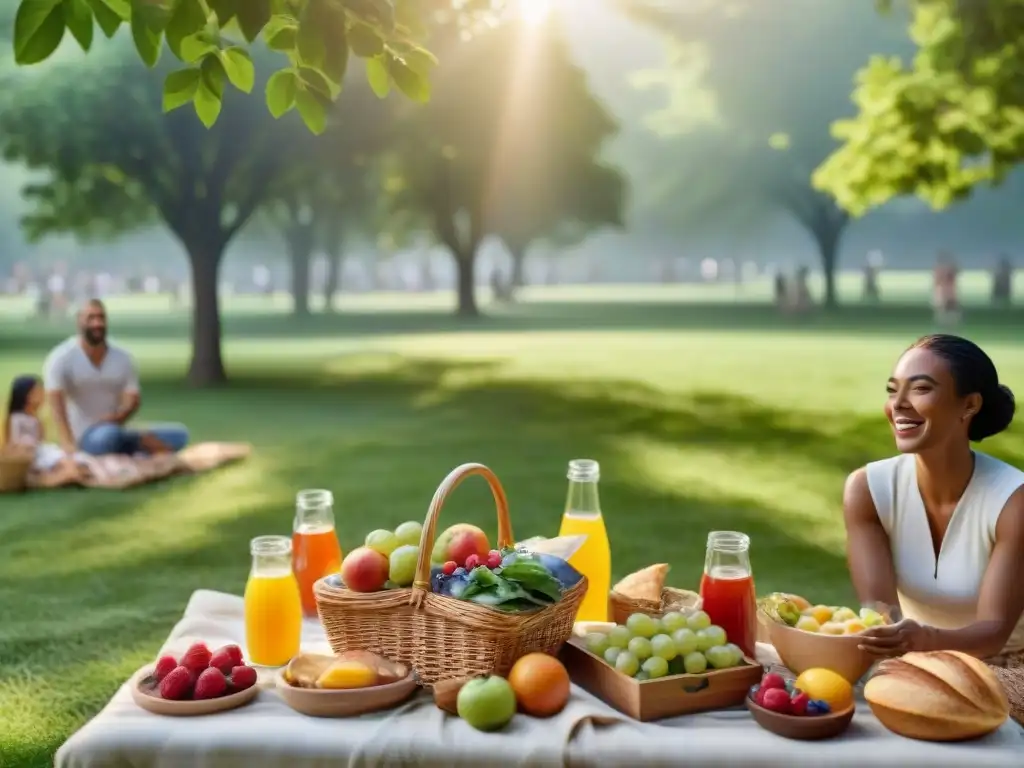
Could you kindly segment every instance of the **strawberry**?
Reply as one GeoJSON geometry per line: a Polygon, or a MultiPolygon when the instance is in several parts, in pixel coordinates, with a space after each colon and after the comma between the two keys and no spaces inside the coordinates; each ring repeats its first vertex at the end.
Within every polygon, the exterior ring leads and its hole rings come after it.
{"type": "Polygon", "coordinates": [[[169,673],[160,681],[159,688],[160,697],[164,699],[180,701],[188,698],[192,690],[194,677],[192,672],[186,666],[178,666],[169,673]]]}
{"type": "Polygon", "coordinates": [[[500,552],[496,550],[491,550],[486,559],[486,564],[488,568],[493,569],[500,567],[503,559],[500,552]]]}
{"type": "Polygon", "coordinates": [[[226,693],[228,687],[227,680],[223,673],[218,669],[212,667],[203,671],[199,676],[195,684],[193,698],[197,700],[213,699],[222,696],[226,693]]]}
{"type": "Polygon", "coordinates": [[[760,706],[764,706],[764,697],[767,692],[772,689],[760,687],[754,695],[753,699],[756,704],[760,706]]]}
{"type": "Polygon", "coordinates": [[[777,688],[771,688],[764,691],[761,706],[771,711],[783,714],[789,714],[791,710],[791,706],[789,694],[783,689],[777,688]]]}
{"type": "Polygon", "coordinates": [[[797,691],[795,695],[791,697],[790,706],[791,714],[801,716],[808,714],[808,705],[810,701],[810,697],[805,693],[801,691],[797,691]]]}
{"type": "Polygon", "coordinates": [[[194,643],[186,652],[179,662],[181,666],[185,666],[197,675],[210,666],[211,654],[205,643],[194,643]]]}
{"type": "Polygon", "coordinates": [[[482,564],[479,555],[473,553],[468,556],[465,562],[465,566],[466,570],[471,571],[478,567],[482,564]]]}
{"type": "Polygon", "coordinates": [[[165,655],[158,659],[154,671],[153,676],[157,682],[161,681],[172,671],[179,666],[177,661],[173,656],[165,655]]]}
{"type": "Polygon", "coordinates": [[[761,685],[761,689],[772,689],[774,688],[786,690],[786,683],[782,676],[776,673],[768,673],[762,678],[761,685]]]}
{"type": "Polygon", "coordinates": [[[232,690],[237,691],[245,690],[256,684],[257,680],[257,673],[255,669],[248,666],[241,665],[234,667],[231,671],[230,679],[232,690]]]}
{"type": "Polygon", "coordinates": [[[218,649],[212,655],[209,662],[209,667],[219,669],[225,674],[229,674],[234,667],[242,665],[243,662],[241,650],[237,645],[228,645],[218,649]]]}
{"type": "Polygon", "coordinates": [[[459,566],[455,561],[448,561],[442,566],[442,571],[445,575],[449,576],[453,575],[459,566]]]}

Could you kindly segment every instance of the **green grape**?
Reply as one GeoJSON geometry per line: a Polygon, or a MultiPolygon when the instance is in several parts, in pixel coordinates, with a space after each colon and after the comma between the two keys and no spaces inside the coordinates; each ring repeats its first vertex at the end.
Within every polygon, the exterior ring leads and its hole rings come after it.
{"type": "Polygon", "coordinates": [[[698,646],[697,636],[691,629],[685,628],[673,633],[672,638],[676,646],[677,653],[681,656],[685,656],[696,651],[698,646]]]}
{"type": "Polygon", "coordinates": [[[734,659],[732,651],[726,646],[722,645],[717,645],[708,649],[705,654],[708,663],[715,669],[725,669],[734,666],[734,659]]]}
{"type": "Polygon", "coordinates": [[[639,613],[635,613],[627,618],[626,626],[631,633],[635,636],[649,639],[657,633],[658,628],[656,620],[645,614],[639,613]]]}
{"type": "Polygon", "coordinates": [[[732,662],[729,666],[735,667],[743,663],[744,659],[744,655],[742,649],[738,646],[732,643],[728,643],[725,647],[732,653],[732,662]]]}
{"type": "Polygon", "coordinates": [[[625,650],[617,647],[610,647],[603,653],[604,660],[610,665],[615,666],[618,656],[625,650]]]}
{"type": "Polygon", "coordinates": [[[585,643],[587,650],[596,655],[603,656],[605,652],[610,646],[607,634],[599,632],[594,632],[586,634],[585,643]]]}
{"type": "Polygon", "coordinates": [[[647,672],[642,669],[634,675],[634,679],[639,682],[641,682],[651,679],[647,672]]]}
{"type": "Polygon", "coordinates": [[[726,640],[724,632],[720,633],[713,631],[720,628],[713,627],[710,627],[700,630],[696,633],[697,645],[697,650],[701,652],[705,652],[712,647],[724,644],[726,640]]]}
{"type": "Polygon", "coordinates": [[[628,651],[621,651],[618,656],[615,663],[616,669],[621,673],[630,677],[634,676],[640,670],[640,663],[636,656],[628,651]]]}
{"type": "Polygon", "coordinates": [[[704,655],[699,652],[694,652],[687,655],[684,659],[684,669],[689,674],[700,674],[706,671],[707,667],[707,661],[704,655]]]}
{"type": "Polygon", "coordinates": [[[655,656],[644,661],[642,667],[643,671],[647,673],[650,679],[655,679],[663,677],[667,675],[669,670],[668,662],[663,658],[655,656]]]}
{"type": "Polygon", "coordinates": [[[419,546],[422,530],[422,524],[415,521],[408,521],[399,525],[394,531],[395,535],[401,544],[419,546]]]}
{"type": "Polygon", "coordinates": [[[679,630],[687,627],[687,620],[685,615],[679,612],[673,611],[667,613],[662,617],[661,622],[665,629],[667,634],[671,634],[679,630]]]}
{"type": "Polygon", "coordinates": [[[652,642],[644,637],[633,637],[630,641],[628,647],[628,651],[634,655],[638,660],[642,661],[651,657],[653,653],[652,642]]]}
{"type": "Polygon", "coordinates": [[[668,634],[658,634],[651,641],[653,655],[664,659],[669,662],[678,655],[678,650],[674,641],[668,634]]]}
{"type": "Polygon", "coordinates": [[[381,529],[377,529],[368,534],[365,540],[365,546],[378,552],[386,557],[390,557],[391,553],[400,546],[400,542],[397,536],[391,531],[381,529]]]}
{"type": "Polygon", "coordinates": [[[687,626],[695,632],[708,627],[711,626],[711,620],[707,613],[703,611],[697,611],[687,617],[687,626]]]}
{"type": "Polygon", "coordinates": [[[632,636],[631,632],[624,625],[617,625],[608,632],[608,641],[610,646],[622,649],[626,648],[632,636]]]}

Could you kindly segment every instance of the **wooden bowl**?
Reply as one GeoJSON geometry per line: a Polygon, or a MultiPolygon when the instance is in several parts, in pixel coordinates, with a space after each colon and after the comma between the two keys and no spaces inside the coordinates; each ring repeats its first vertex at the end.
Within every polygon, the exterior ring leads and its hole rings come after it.
{"type": "Polygon", "coordinates": [[[787,715],[771,711],[757,704],[748,696],[746,700],[747,706],[757,723],[763,728],[781,737],[798,740],[822,740],[836,737],[844,732],[852,721],[855,711],[854,705],[841,712],[822,715],[804,716],[787,715]]]}
{"type": "Polygon", "coordinates": [[[854,686],[868,672],[874,661],[868,654],[858,649],[862,639],[856,635],[830,635],[807,632],[770,620],[766,620],[769,639],[784,665],[796,675],[813,668],[826,668],[838,673],[854,686]]]}
{"type": "Polygon", "coordinates": [[[409,699],[417,691],[418,683],[415,674],[410,671],[405,677],[392,683],[356,689],[320,689],[295,687],[286,681],[283,668],[276,675],[276,687],[285,703],[293,709],[308,716],[325,718],[354,716],[394,707],[409,699]]]}
{"type": "Polygon", "coordinates": [[[132,678],[130,688],[133,700],[140,707],[154,714],[172,716],[201,716],[231,710],[249,703],[259,694],[258,684],[239,692],[213,699],[176,701],[161,698],[151,684],[146,683],[154,670],[153,664],[140,669],[132,678]]]}

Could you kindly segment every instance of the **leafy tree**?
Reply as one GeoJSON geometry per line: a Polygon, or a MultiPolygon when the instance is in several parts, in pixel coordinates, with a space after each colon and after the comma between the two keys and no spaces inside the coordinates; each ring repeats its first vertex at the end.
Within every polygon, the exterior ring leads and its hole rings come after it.
{"type": "Polygon", "coordinates": [[[444,46],[432,39],[433,48],[442,53],[442,62],[434,77],[435,89],[430,103],[406,117],[404,143],[399,146],[400,180],[393,180],[396,206],[422,214],[435,238],[451,252],[457,268],[458,314],[477,316],[475,259],[482,240],[489,235],[502,235],[521,248],[551,227],[553,221],[573,218],[590,223],[599,218],[614,221],[621,198],[621,180],[612,183],[613,191],[608,193],[607,178],[600,179],[612,213],[600,212],[600,204],[559,200],[557,196],[578,191],[582,179],[595,180],[599,174],[612,175],[612,170],[593,164],[605,141],[618,130],[614,120],[589,91],[584,72],[572,62],[567,46],[554,25],[541,28],[506,22],[467,39],[449,38],[444,46]],[[551,203],[556,210],[541,216],[526,203],[532,193],[551,203]]]}
{"type": "Polygon", "coordinates": [[[265,81],[265,103],[276,118],[295,108],[314,134],[324,131],[329,104],[339,96],[351,54],[365,59],[370,82],[392,84],[418,102],[429,98],[428,73],[435,60],[417,41],[423,33],[423,18],[419,0],[20,0],[13,28],[15,62],[26,66],[49,59],[69,33],[86,52],[93,46],[96,25],[109,38],[127,25],[140,59],[151,69],[159,62],[164,42],[183,67],[165,71],[164,89],[166,109],[192,104],[200,120],[208,127],[216,122],[221,112],[226,83],[247,94],[255,85],[252,61],[247,46],[261,37],[270,48],[284,53],[283,66],[265,81]]]}
{"type": "Polygon", "coordinates": [[[748,222],[777,211],[785,212],[808,232],[817,249],[825,277],[825,304],[836,304],[835,279],[841,240],[849,218],[830,195],[815,188],[810,179],[815,168],[835,147],[829,124],[848,110],[845,86],[870,45],[877,43],[878,23],[871,10],[852,4],[823,4],[810,0],[696,2],[683,5],[655,0],[623,0],[632,14],[670,33],[675,42],[674,59],[669,70],[647,76],[647,85],[665,89],[669,106],[654,118],[654,126],[673,146],[675,162],[666,165],[684,172],[671,175],[677,185],[704,186],[688,218],[709,220],[721,212],[736,208],[748,222]]]}
{"type": "Polygon", "coordinates": [[[893,57],[874,56],[858,74],[853,97],[859,114],[835,124],[834,135],[843,143],[818,169],[814,182],[857,216],[898,196],[915,195],[939,210],[968,196],[978,185],[999,185],[1024,158],[1024,89],[1024,0],[987,0],[978,3],[959,0],[910,0],[895,5],[911,12],[910,37],[918,51],[909,62],[893,57]]]}
{"type": "Polygon", "coordinates": [[[0,136],[7,159],[47,173],[43,180],[25,191],[36,205],[25,221],[28,235],[34,239],[62,231],[88,238],[108,238],[162,221],[182,244],[191,265],[193,293],[192,359],[187,377],[196,385],[214,385],[226,379],[220,343],[221,329],[218,296],[219,272],[225,248],[263,202],[272,181],[288,165],[295,135],[308,135],[297,119],[272,120],[260,104],[239,94],[226,93],[222,115],[209,131],[186,112],[162,113],[160,91],[153,81],[164,73],[159,69],[152,73],[125,58],[124,47],[114,44],[83,62],[66,63],[39,72],[6,95],[0,114],[0,136]]]}

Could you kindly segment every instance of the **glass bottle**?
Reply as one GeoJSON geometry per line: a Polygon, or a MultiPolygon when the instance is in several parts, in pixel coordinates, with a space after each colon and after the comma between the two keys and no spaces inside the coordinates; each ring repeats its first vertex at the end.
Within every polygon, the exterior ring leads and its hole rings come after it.
{"type": "Polygon", "coordinates": [[[755,589],[749,554],[750,538],[741,532],[715,531],[708,535],[705,565],[700,587],[704,610],[714,624],[725,630],[729,642],[738,645],[746,656],[753,658],[755,654],[757,621],[755,589]]]}
{"type": "Polygon", "coordinates": [[[252,567],[244,596],[246,641],[249,658],[254,665],[274,667],[286,665],[299,652],[302,626],[302,608],[298,585],[291,567],[292,544],[287,536],[262,536],[251,540],[252,567]]]}
{"type": "Polygon", "coordinates": [[[333,512],[333,494],[325,489],[301,490],[296,494],[296,507],[292,536],[293,570],[299,586],[304,616],[315,618],[318,614],[313,588],[315,583],[322,577],[340,572],[342,560],[342,551],[337,537],[333,512]]]}
{"type": "Polygon", "coordinates": [[[585,535],[586,539],[577,552],[571,556],[569,563],[588,579],[588,591],[577,613],[576,620],[601,622],[608,621],[608,598],[611,587],[611,559],[610,546],[600,505],[598,489],[600,474],[598,462],[588,459],[577,459],[569,462],[567,477],[569,481],[567,498],[559,536],[585,535]]]}

